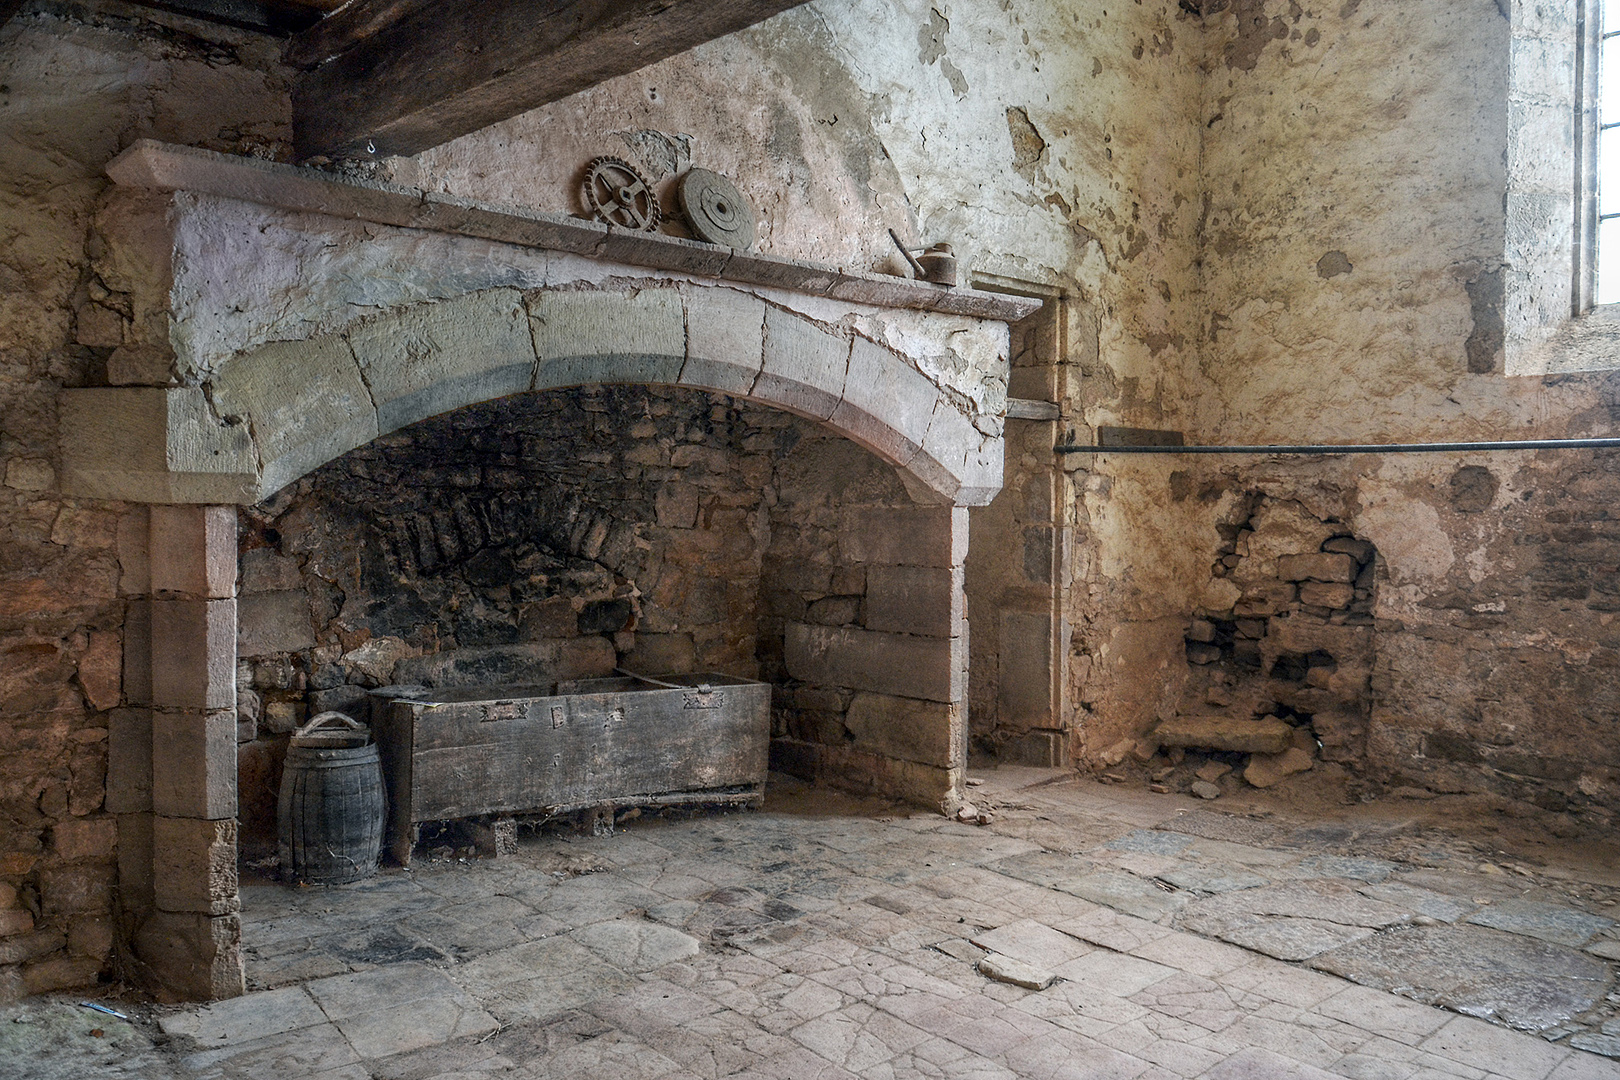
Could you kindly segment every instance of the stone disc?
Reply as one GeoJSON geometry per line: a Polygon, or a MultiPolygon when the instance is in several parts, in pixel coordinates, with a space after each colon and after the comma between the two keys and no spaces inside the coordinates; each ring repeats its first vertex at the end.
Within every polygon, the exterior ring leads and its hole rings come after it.
{"type": "Polygon", "coordinates": [[[701,240],[742,250],[750,248],[755,240],[755,222],[752,208],[733,184],[721,175],[708,170],[692,168],[680,180],[678,190],[685,217],[694,235],[701,240]]]}

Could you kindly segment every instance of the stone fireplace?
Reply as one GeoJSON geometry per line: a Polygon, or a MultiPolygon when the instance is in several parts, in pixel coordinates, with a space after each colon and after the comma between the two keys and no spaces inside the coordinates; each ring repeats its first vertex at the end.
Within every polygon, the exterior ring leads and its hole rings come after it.
{"type": "Polygon", "coordinates": [[[151,977],[175,996],[224,997],[242,990],[236,870],[240,828],[261,836],[275,767],[269,744],[312,703],[336,707],[401,674],[486,675],[520,667],[589,675],[623,664],[652,668],[710,667],[768,679],[775,687],[773,757],[778,768],[948,811],[960,801],[965,760],[967,507],[986,504],[1001,486],[1008,323],[1032,312],[1038,301],[847,271],[154,143],[138,143],[108,166],[115,183],[98,216],[97,272],[122,319],[105,386],[61,393],[64,492],[149,505],[145,571],[126,619],[125,707],[111,722],[107,808],[118,816],[120,895],[151,977]]]}

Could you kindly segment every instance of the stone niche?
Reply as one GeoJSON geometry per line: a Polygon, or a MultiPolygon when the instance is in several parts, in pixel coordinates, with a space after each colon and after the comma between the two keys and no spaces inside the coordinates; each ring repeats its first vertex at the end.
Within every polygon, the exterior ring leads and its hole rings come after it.
{"type": "Polygon", "coordinates": [[[1366,757],[1375,652],[1374,619],[1378,553],[1372,542],[1356,537],[1344,523],[1319,518],[1298,502],[1257,493],[1248,497],[1219,529],[1224,542],[1210,571],[1216,585],[1204,594],[1230,599],[1231,607],[1199,611],[1186,628],[1186,655],[1191,672],[1178,717],[1161,724],[1155,737],[1160,746],[1222,756],[1255,786],[1268,786],[1288,773],[1310,768],[1314,760],[1341,763],[1359,772],[1366,757]]]}

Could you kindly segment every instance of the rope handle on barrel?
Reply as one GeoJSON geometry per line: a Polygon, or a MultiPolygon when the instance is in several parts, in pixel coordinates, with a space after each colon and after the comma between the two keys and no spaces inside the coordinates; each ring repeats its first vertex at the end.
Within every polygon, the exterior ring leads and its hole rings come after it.
{"type": "Polygon", "coordinates": [[[334,719],[340,721],[352,731],[359,731],[366,730],[366,725],[340,712],[334,711],[328,711],[317,715],[294,733],[294,737],[300,737],[305,736],[314,731],[328,721],[334,719]]]}

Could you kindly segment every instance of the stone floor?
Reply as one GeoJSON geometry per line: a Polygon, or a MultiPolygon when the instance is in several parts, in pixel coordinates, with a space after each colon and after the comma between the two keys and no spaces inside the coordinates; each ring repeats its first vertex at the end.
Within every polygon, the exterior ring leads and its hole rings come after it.
{"type": "Polygon", "coordinates": [[[1345,810],[1330,820],[1228,814],[1179,796],[1152,795],[1031,770],[989,771],[973,796],[995,819],[982,827],[816,794],[779,779],[765,812],[632,822],[608,836],[526,836],[517,857],[499,862],[442,858],[337,889],[248,884],[243,890],[250,995],[200,1009],[113,1003],[130,1021],[86,1009],[83,996],[33,1000],[0,1012],[0,1077],[139,1077],[145,1080],[406,1080],[775,1078],[779,1080],[954,1078],[1345,1078],[1384,1080],[1620,1078],[1614,961],[1620,954],[1620,930],[1609,918],[1620,884],[1603,860],[1528,860],[1417,818],[1345,810]],[[1038,991],[985,977],[980,961],[1040,984],[1038,991]]]}

